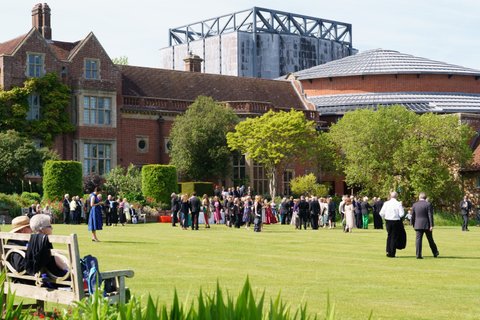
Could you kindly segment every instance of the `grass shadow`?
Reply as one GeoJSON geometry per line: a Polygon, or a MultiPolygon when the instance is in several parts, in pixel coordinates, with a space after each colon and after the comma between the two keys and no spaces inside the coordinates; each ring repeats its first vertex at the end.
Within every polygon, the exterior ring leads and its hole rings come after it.
{"type": "Polygon", "coordinates": [[[100,242],[106,243],[110,243],[127,244],[158,244],[155,242],[137,241],[130,241],[106,240],[101,240],[100,242]]]}

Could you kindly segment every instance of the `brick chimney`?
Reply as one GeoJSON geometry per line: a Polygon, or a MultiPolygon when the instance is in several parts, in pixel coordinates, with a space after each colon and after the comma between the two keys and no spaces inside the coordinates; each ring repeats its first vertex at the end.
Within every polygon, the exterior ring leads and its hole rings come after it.
{"type": "Polygon", "coordinates": [[[45,39],[50,40],[52,39],[51,24],[50,20],[51,16],[51,11],[48,5],[45,2],[44,4],[38,3],[33,7],[32,12],[32,26],[38,30],[42,35],[45,39]]]}
{"type": "Polygon", "coordinates": [[[185,71],[194,72],[201,72],[201,65],[203,61],[199,56],[195,55],[191,52],[190,52],[188,57],[183,60],[185,63],[185,71]]]}

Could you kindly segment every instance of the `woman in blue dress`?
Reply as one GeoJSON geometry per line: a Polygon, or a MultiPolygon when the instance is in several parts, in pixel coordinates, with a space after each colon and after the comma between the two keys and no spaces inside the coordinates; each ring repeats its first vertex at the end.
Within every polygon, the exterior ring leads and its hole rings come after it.
{"type": "Polygon", "coordinates": [[[102,205],[103,205],[100,193],[99,195],[96,187],[94,191],[90,196],[90,205],[91,207],[88,222],[88,230],[92,232],[92,241],[99,242],[96,234],[96,230],[102,230],[103,223],[102,222],[102,205]]]}

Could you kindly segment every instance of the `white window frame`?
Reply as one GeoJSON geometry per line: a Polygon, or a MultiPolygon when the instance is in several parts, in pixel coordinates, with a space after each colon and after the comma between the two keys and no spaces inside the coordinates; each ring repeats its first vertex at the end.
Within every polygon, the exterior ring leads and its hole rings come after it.
{"type": "Polygon", "coordinates": [[[41,106],[40,101],[40,97],[37,93],[33,93],[28,96],[28,101],[29,109],[27,115],[27,120],[39,120],[40,118],[40,108],[41,106]]]}
{"type": "Polygon", "coordinates": [[[84,75],[85,79],[92,80],[96,80],[100,79],[100,61],[99,59],[85,58],[84,63],[84,75]],[[94,64],[96,68],[92,68],[92,64],[94,64]]]}
{"type": "Polygon", "coordinates": [[[112,118],[113,114],[112,99],[111,97],[100,96],[90,95],[85,95],[82,97],[83,111],[83,125],[98,126],[105,126],[112,127],[112,118]],[[101,118],[103,120],[100,122],[101,118]],[[108,103],[106,104],[106,100],[108,103]]]}
{"type": "Polygon", "coordinates": [[[83,175],[88,175],[91,173],[97,174],[102,176],[109,172],[115,165],[114,160],[115,143],[111,141],[84,141],[81,145],[83,175]]]}
{"type": "Polygon", "coordinates": [[[27,52],[26,65],[26,76],[30,78],[37,78],[42,77],[45,73],[45,54],[41,53],[33,52],[27,52]],[[40,59],[40,61],[34,61],[30,62],[32,57],[36,59],[40,59]]]}

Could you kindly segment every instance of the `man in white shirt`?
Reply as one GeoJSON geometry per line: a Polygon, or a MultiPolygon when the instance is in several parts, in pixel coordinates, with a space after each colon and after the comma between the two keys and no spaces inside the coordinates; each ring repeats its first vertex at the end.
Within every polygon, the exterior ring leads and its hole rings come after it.
{"type": "Polygon", "coordinates": [[[380,216],[384,218],[386,222],[387,237],[386,248],[386,256],[391,258],[395,257],[396,251],[396,245],[398,240],[399,232],[402,223],[401,219],[405,213],[403,208],[402,203],[397,200],[398,194],[395,192],[391,192],[390,196],[390,200],[386,201],[383,206],[380,212],[380,216]]]}

